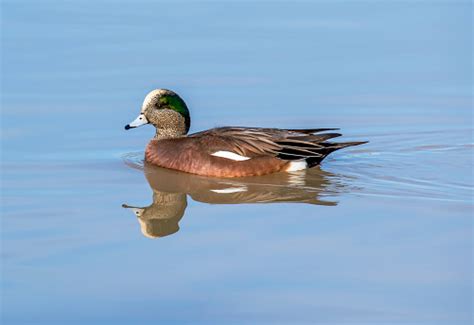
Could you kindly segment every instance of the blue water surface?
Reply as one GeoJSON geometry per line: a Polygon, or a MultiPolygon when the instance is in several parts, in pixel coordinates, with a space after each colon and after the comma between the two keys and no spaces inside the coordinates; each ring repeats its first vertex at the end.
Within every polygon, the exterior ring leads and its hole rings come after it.
{"type": "MultiPolygon", "coordinates": [[[[209,324],[244,323],[389,324],[471,324],[473,320],[472,247],[473,223],[472,2],[468,1],[118,1],[3,0],[1,5],[2,123],[1,311],[3,324],[147,324],[168,323],[209,324]],[[240,181],[223,185],[245,190],[225,203],[202,199],[202,181],[192,181],[194,194],[184,190],[187,206],[176,233],[152,239],[136,216],[121,204],[164,209],[156,203],[161,192],[149,180],[141,159],[146,142],[155,133],[150,126],[125,132],[122,127],[137,116],[145,94],[155,88],[171,88],[180,94],[191,108],[192,132],[223,125],[241,125],[289,128],[340,127],[345,140],[369,140],[370,144],[333,153],[321,166],[286,185],[257,179],[257,184],[240,181]],[[312,205],[301,198],[309,192],[315,200],[312,205]]],[[[171,182],[171,186],[184,180],[178,174],[171,182]]]]}

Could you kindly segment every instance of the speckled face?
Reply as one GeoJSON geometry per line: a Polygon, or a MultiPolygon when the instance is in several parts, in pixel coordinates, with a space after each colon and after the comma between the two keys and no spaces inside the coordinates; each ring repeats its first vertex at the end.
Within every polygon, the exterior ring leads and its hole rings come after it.
{"type": "Polygon", "coordinates": [[[177,94],[172,91],[164,89],[157,89],[152,91],[145,97],[140,114],[134,121],[125,127],[127,129],[137,127],[146,124],[153,124],[157,129],[157,137],[170,137],[183,135],[188,132],[190,125],[190,119],[189,112],[185,103],[177,94]]]}
{"type": "MultiPolygon", "coordinates": [[[[161,124],[162,128],[164,123],[158,120],[163,117],[163,113],[168,117],[173,115],[169,112],[165,113],[158,112],[161,110],[165,111],[169,110],[180,115],[185,121],[186,133],[189,129],[190,123],[189,111],[185,103],[177,94],[172,91],[164,89],[158,89],[149,93],[145,98],[142,107],[141,111],[144,115],[150,122],[156,126],[161,124]]],[[[175,122],[174,120],[169,122],[175,122]]]]}

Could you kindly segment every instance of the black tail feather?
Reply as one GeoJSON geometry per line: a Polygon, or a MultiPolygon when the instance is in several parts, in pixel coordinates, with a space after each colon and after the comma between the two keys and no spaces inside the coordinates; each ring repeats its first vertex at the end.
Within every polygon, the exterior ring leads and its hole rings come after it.
{"type": "Polygon", "coordinates": [[[368,143],[368,141],[361,141],[357,142],[353,142],[335,143],[325,142],[327,143],[319,143],[325,148],[318,150],[318,153],[322,155],[319,157],[309,157],[305,160],[308,164],[308,168],[310,168],[320,164],[322,160],[328,156],[331,153],[337,150],[342,149],[348,147],[360,145],[368,143]]]}
{"type": "Polygon", "coordinates": [[[307,134],[320,133],[318,132],[332,131],[339,130],[339,128],[317,128],[313,129],[288,129],[288,131],[302,133],[307,134]]]}

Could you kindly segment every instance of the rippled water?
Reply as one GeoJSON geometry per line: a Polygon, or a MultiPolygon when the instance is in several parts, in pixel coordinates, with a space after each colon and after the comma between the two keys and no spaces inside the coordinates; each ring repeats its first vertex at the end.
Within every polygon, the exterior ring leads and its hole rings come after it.
{"type": "Polygon", "coordinates": [[[131,1],[63,2],[51,0],[38,3],[31,1],[4,1],[2,23],[2,256],[1,291],[2,323],[67,324],[215,323],[426,324],[471,324],[472,318],[473,149],[471,4],[467,1],[430,3],[314,2],[211,2],[131,1]],[[174,88],[190,106],[193,132],[225,124],[290,128],[341,127],[342,141],[369,140],[368,144],[335,152],[313,170],[251,178],[219,179],[188,175],[143,164],[143,149],[153,132],[150,126],[125,132],[122,127],[136,117],[145,94],[154,87],[174,88]]]}

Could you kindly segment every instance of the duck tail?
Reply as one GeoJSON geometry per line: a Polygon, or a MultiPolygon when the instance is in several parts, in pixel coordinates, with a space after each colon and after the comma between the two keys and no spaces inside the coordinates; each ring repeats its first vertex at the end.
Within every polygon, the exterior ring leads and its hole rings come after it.
{"type": "Polygon", "coordinates": [[[310,157],[306,159],[307,165],[308,163],[308,168],[310,168],[320,164],[322,160],[326,158],[329,154],[337,150],[353,146],[356,146],[368,143],[368,141],[358,141],[354,142],[350,142],[336,143],[326,142],[320,143],[318,144],[324,146],[324,148],[317,151],[322,156],[318,157],[310,157]]]}

